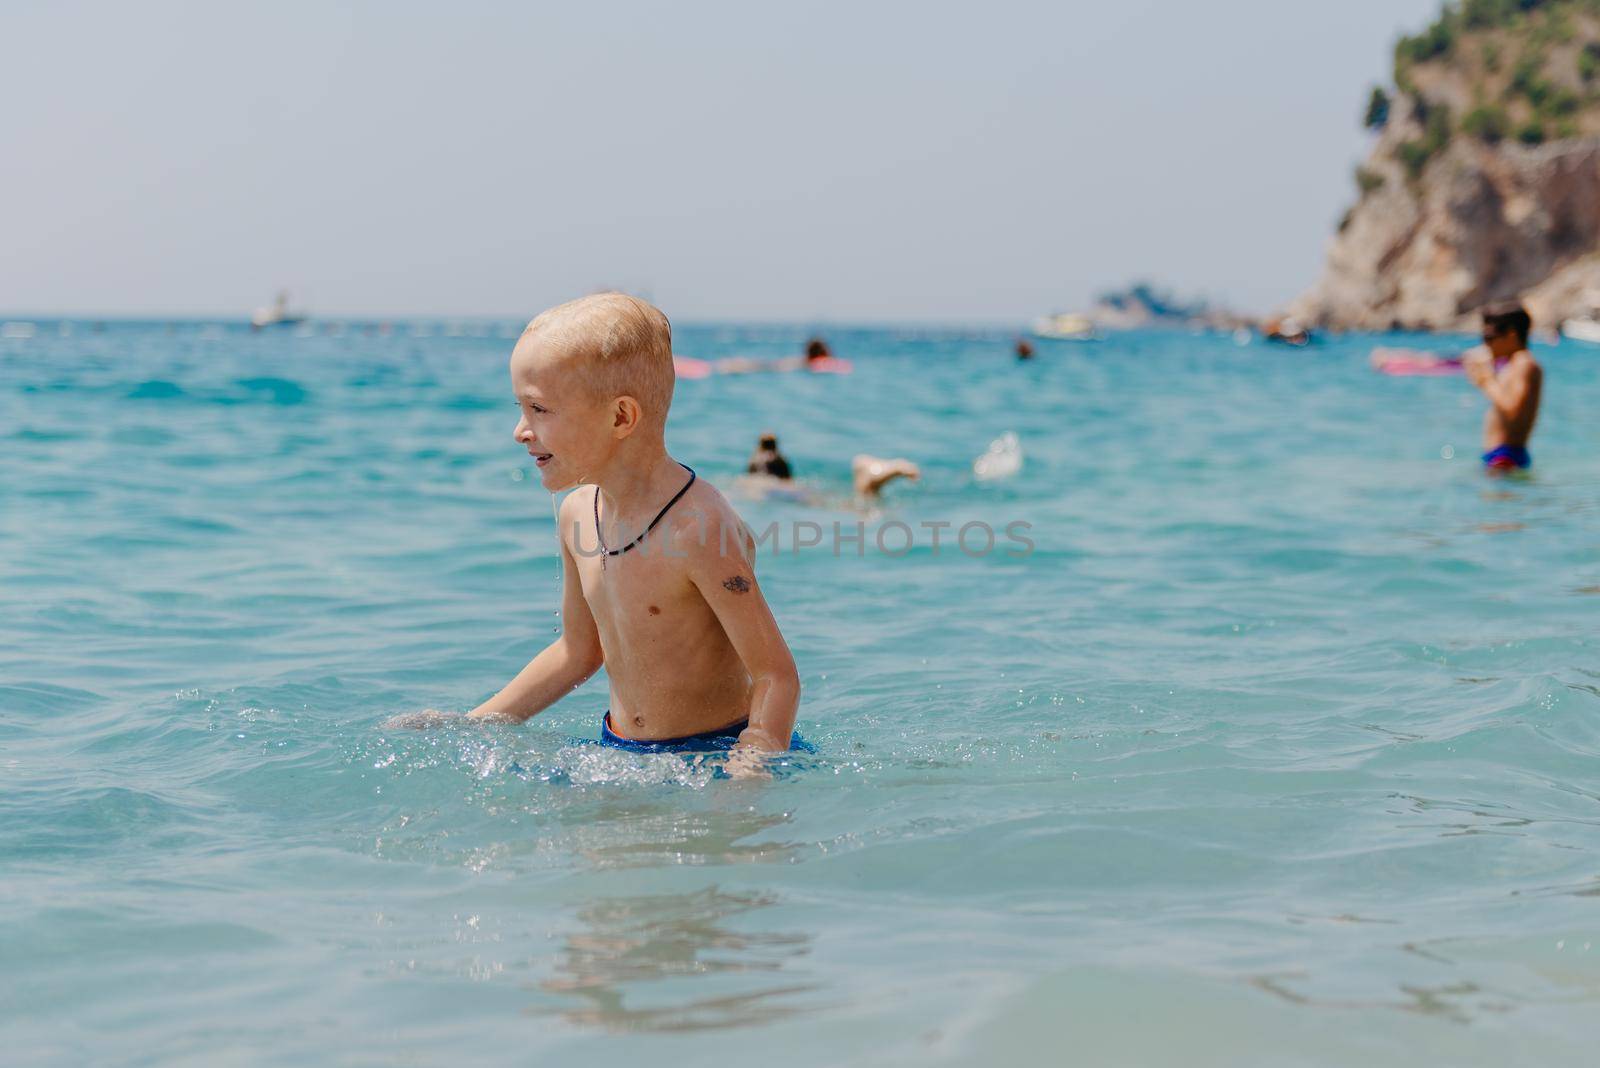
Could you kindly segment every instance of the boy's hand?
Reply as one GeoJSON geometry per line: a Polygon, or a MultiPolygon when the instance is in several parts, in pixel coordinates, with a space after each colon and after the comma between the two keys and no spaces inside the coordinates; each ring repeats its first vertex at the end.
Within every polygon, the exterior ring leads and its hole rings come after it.
{"type": "Polygon", "coordinates": [[[729,778],[744,779],[770,779],[774,776],[766,764],[767,753],[759,748],[739,744],[730,750],[724,769],[729,778]]]}
{"type": "Polygon", "coordinates": [[[1494,378],[1491,352],[1482,346],[1477,346],[1465,353],[1462,362],[1463,370],[1471,383],[1481,388],[1485,382],[1494,378]]]}
{"type": "Polygon", "coordinates": [[[774,776],[767,762],[769,757],[787,750],[787,744],[779,744],[768,734],[753,727],[746,727],[741,733],[735,745],[730,751],[724,771],[732,778],[758,778],[769,779],[774,776]]]}

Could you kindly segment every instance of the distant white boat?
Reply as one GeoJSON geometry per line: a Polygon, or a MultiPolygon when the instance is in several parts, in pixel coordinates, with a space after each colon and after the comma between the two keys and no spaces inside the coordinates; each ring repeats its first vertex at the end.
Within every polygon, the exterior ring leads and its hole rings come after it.
{"type": "Polygon", "coordinates": [[[1575,318],[1569,319],[1562,323],[1561,332],[1563,336],[1579,341],[1595,344],[1600,344],[1600,320],[1593,318],[1575,318]]]}
{"type": "Polygon", "coordinates": [[[274,304],[270,307],[258,308],[251,317],[252,328],[259,330],[270,326],[293,325],[303,323],[307,317],[304,313],[292,310],[288,307],[288,292],[280,292],[274,304]]]}
{"type": "Polygon", "coordinates": [[[34,337],[36,333],[35,323],[15,321],[5,323],[0,329],[0,336],[9,339],[29,339],[34,337]]]}
{"type": "Polygon", "coordinates": [[[1073,313],[1065,313],[1038,318],[1032,325],[1032,332],[1035,337],[1048,340],[1085,341],[1098,339],[1100,335],[1091,319],[1084,315],[1073,313]]]}

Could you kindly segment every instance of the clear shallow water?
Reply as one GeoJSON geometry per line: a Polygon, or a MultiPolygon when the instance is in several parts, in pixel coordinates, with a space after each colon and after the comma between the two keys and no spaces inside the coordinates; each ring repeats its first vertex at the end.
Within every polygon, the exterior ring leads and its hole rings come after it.
{"type": "MultiPolygon", "coordinates": [[[[1380,378],[1365,368],[1366,338],[1295,353],[1218,338],[1134,334],[1013,364],[1005,335],[832,330],[854,376],[755,376],[680,383],[670,440],[677,455],[726,488],[767,427],[822,494],[844,495],[854,451],[909,455],[925,467],[921,486],[895,486],[878,521],[1032,523],[1031,558],[933,553],[763,556],[759,569],[806,682],[800,726],[821,751],[765,786],[728,783],[701,763],[590,747],[605,690],[594,683],[522,728],[393,734],[378,725],[398,710],[469,707],[507,679],[550,636],[559,587],[550,504],[516,445],[504,363],[514,325],[306,337],[164,324],[44,325],[33,339],[0,339],[0,1005],[9,1060],[120,1063],[432,1063],[469,1060],[686,1063],[749,1054],[773,1064],[946,1062],[1307,1064],[1580,1063],[1591,1051],[1600,1001],[1600,423],[1600,349],[1546,348],[1547,394],[1531,479],[1488,480],[1475,465],[1481,404],[1461,380],[1380,378]],[[975,483],[969,462],[1005,430],[1018,434],[1027,459],[1014,479],[975,483]]],[[[792,330],[682,327],[677,348],[688,355],[788,354],[804,336],[792,330]]],[[[751,524],[856,521],[845,509],[746,501],[751,524]]]]}

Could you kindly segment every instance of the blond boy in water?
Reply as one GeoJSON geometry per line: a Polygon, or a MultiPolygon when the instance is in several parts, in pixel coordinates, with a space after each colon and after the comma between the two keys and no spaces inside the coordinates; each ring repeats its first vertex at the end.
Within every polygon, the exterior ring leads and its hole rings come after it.
{"type": "MultiPolygon", "coordinates": [[[[736,763],[790,748],[801,690],[795,664],[754,574],[754,545],[743,523],[722,494],[668,454],[663,438],[674,385],[670,324],[658,309],[631,296],[607,292],[563,304],[536,316],[516,343],[509,366],[520,415],[513,437],[534,459],[546,490],[569,491],[559,510],[563,589],[561,634],[496,694],[467,714],[468,719],[522,721],[542,711],[606,666],[611,702],[600,731],[603,741],[626,748],[674,749],[731,743],[736,763]]],[[[396,726],[428,726],[441,718],[432,712],[396,718],[396,726]]]]}

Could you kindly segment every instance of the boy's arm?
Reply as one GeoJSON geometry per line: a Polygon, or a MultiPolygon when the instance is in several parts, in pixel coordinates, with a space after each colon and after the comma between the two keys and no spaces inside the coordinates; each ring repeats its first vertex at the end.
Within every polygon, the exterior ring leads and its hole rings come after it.
{"type": "Polygon", "coordinates": [[[789,750],[800,697],[800,684],[793,658],[758,584],[743,526],[731,513],[711,523],[707,533],[688,549],[689,576],[717,618],[753,681],[747,727],[741,733],[736,748],[769,751],[789,750]]]}
{"type": "Polygon", "coordinates": [[[575,561],[562,537],[563,591],[561,611],[562,631],[559,637],[541,652],[495,695],[468,713],[468,719],[524,721],[548,707],[593,675],[603,665],[603,654],[595,622],[583,595],[575,561]]]}

